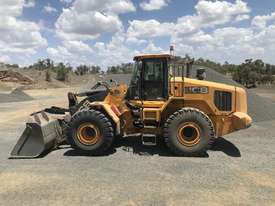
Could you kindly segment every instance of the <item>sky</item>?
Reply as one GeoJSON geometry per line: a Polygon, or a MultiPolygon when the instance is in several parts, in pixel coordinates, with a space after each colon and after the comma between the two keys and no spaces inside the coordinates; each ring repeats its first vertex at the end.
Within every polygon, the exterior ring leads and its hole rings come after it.
{"type": "Polygon", "coordinates": [[[175,45],[176,55],[184,56],[186,54],[196,58],[202,57],[222,63],[226,61],[233,63],[239,63],[249,58],[257,59],[262,58],[265,62],[275,64],[275,0],[214,0],[92,0],[0,0],[0,62],[15,63],[24,66],[32,64],[39,59],[50,58],[57,62],[64,62],[76,66],[81,64],[98,65],[104,68],[108,66],[132,61],[134,55],[142,53],[167,53],[170,45],[175,45]]]}

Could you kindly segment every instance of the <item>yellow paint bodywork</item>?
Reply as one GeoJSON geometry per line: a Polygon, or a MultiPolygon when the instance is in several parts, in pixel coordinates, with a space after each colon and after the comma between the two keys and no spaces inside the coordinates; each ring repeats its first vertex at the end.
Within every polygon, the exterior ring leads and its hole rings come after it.
{"type": "Polygon", "coordinates": [[[176,111],[182,108],[187,107],[195,108],[200,110],[207,114],[212,121],[215,128],[216,136],[220,136],[231,133],[238,130],[246,128],[251,125],[252,119],[247,114],[247,99],[245,89],[218,83],[187,78],[177,77],[172,77],[169,81],[169,95],[168,99],[160,101],[151,101],[131,100],[130,103],[135,106],[143,108],[142,117],[141,117],[144,122],[153,120],[159,123],[159,128],[146,128],[140,129],[134,126],[133,125],[133,120],[130,109],[126,106],[124,97],[127,91],[127,86],[123,84],[116,87],[113,87],[103,102],[94,102],[89,105],[92,107],[98,107],[104,110],[111,119],[112,119],[116,126],[116,134],[123,134],[144,133],[148,132],[158,134],[162,133],[161,125],[165,122],[168,117],[176,111]],[[214,103],[214,92],[217,90],[225,91],[232,93],[232,110],[225,112],[219,110],[214,103]],[[208,92],[203,94],[186,94],[184,88],[187,87],[208,87],[208,92]],[[118,109],[119,113],[114,111],[114,107],[118,109]]]}
{"type": "Polygon", "coordinates": [[[122,133],[121,132],[120,116],[125,112],[129,110],[128,109],[126,105],[124,104],[123,103],[125,95],[127,91],[128,86],[124,84],[120,84],[122,85],[112,87],[110,90],[109,94],[107,96],[104,100],[105,101],[97,101],[89,103],[90,107],[93,108],[99,109],[105,112],[113,121],[116,126],[116,133],[118,134],[122,133]],[[119,113],[116,113],[112,108],[114,107],[118,109],[119,113]]]}

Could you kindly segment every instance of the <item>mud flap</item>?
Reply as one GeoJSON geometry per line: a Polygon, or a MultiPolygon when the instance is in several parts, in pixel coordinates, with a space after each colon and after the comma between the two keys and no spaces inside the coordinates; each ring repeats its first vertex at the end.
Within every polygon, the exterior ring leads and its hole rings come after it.
{"type": "Polygon", "coordinates": [[[64,141],[62,133],[62,127],[60,124],[61,120],[53,119],[43,111],[42,112],[36,113],[31,115],[29,120],[26,124],[26,127],[18,141],[14,147],[11,153],[10,157],[11,159],[24,158],[36,158],[52,150],[58,146],[62,141],[64,141]]]}

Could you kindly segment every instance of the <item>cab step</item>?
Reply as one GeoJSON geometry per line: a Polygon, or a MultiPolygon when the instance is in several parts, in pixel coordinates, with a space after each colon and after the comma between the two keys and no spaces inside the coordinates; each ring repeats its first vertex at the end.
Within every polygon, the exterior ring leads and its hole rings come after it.
{"type": "Polygon", "coordinates": [[[144,125],[144,128],[147,129],[156,129],[158,127],[154,125],[144,125]]]}
{"type": "Polygon", "coordinates": [[[157,138],[155,134],[142,134],[141,136],[142,144],[148,146],[156,146],[157,144],[157,138]]]}

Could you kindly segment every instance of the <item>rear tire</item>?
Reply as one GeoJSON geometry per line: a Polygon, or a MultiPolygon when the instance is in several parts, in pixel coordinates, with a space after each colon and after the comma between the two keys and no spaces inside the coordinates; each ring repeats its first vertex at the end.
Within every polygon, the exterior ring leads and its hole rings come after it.
{"type": "Polygon", "coordinates": [[[70,145],[75,149],[80,152],[85,153],[91,155],[103,155],[111,146],[113,142],[114,138],[114,130],[111,121],[102,113],[98,111],[94,110],[84,110],[78,112],[74,114],[67,128],[66,137],[70,145]]]}
{"type": "Polygon", "coordinates": [[[206,152],[211,147],[213,143],[215,138],[215,134],[213,124],[209,117],[201,111],[197,109],[193,108],[183,108],[173,114],[169,117],[164,125],[164,137],[166,144],[171,151],[177,155],[186,156],[199,156],[206,152]]]}

